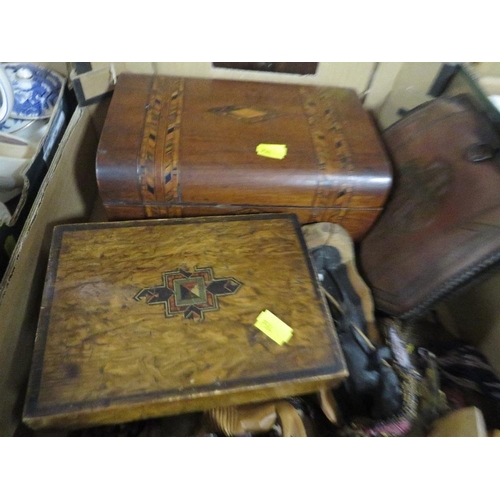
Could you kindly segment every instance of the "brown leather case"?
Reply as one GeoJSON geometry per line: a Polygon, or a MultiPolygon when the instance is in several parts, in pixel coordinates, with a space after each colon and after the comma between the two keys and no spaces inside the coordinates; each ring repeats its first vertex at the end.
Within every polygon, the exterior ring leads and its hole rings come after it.
{"type": "Polygon", "coordinates": [[[464,94],[451,98],[438,98],[415,109],[382,134],[395,166],[393,191],[384,212],[361,245],[361,267],[372,290],[377,307],[387,313],[405,318],[416,317],[471,280],[479,277],[481,272],[500,260],[500,159],[498,153],[500,146],[500,135],[488,119],[480,112],[471,98],[464,94]]]}
{"type": "Polygon", "coordinates": [[[101,197],[111,220],[274,212],[296,213],[301,223],[327,221],[341,224],[356,240],[362,237],[380,213],[391,185],[392,170],[378,133],[369,115],[364,109],[355,91],[350,89],[240,81],[193,79],[153,75],[123,74],[119,77],[110,105],[97,154],[97,176],[101,197]],[[282,144],[287,146],[287,156],[281,160],[258,155],[255,148],[260,144],[282,144]]]}
{"type": "Polygon", "coordinates": [[[315,392],[326,386],[337,386],[348,374],[337,335],[311,264],[298,221],[293,214],[251,215],[64,225],[55,228],[24,414],[24,422],[33,428],[52,427],[77,427],[124,422],[262,401],[315,392]],[[292,328],[293,336],[286,344],[279,345],[254,326],[257,317],[266,308],[292,328]]]}

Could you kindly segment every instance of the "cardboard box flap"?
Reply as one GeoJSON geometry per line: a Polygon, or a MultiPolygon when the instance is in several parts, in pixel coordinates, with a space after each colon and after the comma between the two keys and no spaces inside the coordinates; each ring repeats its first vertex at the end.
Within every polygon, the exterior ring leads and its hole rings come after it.
{"type": "MultiPolygon", "coordinates": [[[[86,106],[97,102],[113,90],[118,75],[124,72],[147,74],[158,74],[196,78],[241,80],[312,85],[320,85],[354,88],[360,95],[364,95],[373,82],[374,72],[378,70],[379,64],[372,62],[319,62],[316,74],[304,75],[235,69],[221,68],[214,67],[211,62],[195,62],[189,63],[171,62],[78,62],[72,64],[73,68],[70,77],[80,106],[86,106]]],[[[384,71],[384,74],[393,74],[384,71]]]]}

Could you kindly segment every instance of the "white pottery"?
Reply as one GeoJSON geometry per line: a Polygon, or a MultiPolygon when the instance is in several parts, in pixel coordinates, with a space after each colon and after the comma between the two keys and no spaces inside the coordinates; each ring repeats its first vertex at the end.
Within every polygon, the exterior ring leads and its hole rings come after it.
{"type": "Polygon", "coordinates": [[[14,95],[14,102],[12,110],[10,114],[11,118],[30,119],[41,119],[50,117],[56,105],[60,90],[65,80],[55,72],[43,67],[29,63],[4,63],[3,67],[10,81],[14,95]]]}
{"type": "Polygon", "coordinates": [[[14,96],[11,84],[7,74],[0,63],[0,124],[4,123],[9,117],[12,111],[14,103],[14,96]]]}
{"type": "Polygon", "coordinates": [[[30,161],[25,159],[20,158],[0,157],[0,201],[9,201],[4,199],[5,193],[2,197],[2,191],[11,190],[19,188],[22,189],[23,183],[23,179],[22,175],[23,171],[30,161]]]}

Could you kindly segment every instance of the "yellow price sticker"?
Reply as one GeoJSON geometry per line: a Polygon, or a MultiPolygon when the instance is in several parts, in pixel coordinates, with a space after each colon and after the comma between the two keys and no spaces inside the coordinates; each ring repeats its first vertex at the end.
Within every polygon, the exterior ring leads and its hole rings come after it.
{"type": "Polygon", "coordinates": [[[287,152],[287,146],[279,144],[259,144],[256,148],[256,152],[258,155],[276,159],[282,159],[286,156],[287,152]]]}
{"type": "Polygon", "coordinates": [[[293,335],[293,329],[268,310],[265,310],[260,313],[254,325],[256,327],[281,346],[285,343],[289,342],[293,335]]]}

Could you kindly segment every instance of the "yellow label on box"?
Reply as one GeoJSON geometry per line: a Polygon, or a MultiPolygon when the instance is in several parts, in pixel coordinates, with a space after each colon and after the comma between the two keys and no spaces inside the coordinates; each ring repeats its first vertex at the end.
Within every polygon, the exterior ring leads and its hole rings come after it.
{"type": "Polygon", "coordinates": [[[256,327],[281,346],[285,343],[289,342],[293,335],[293,329],[268,310],[265,310],[260,313],[254,325],[256,327]]]}
{"type": "Polygon", "coordinates": [[[256,148],[257,154],[263,156],[276,159],[283,159],[287,153],[287,149],[286,145],[276,144],[259,144],[256,148]]]}

